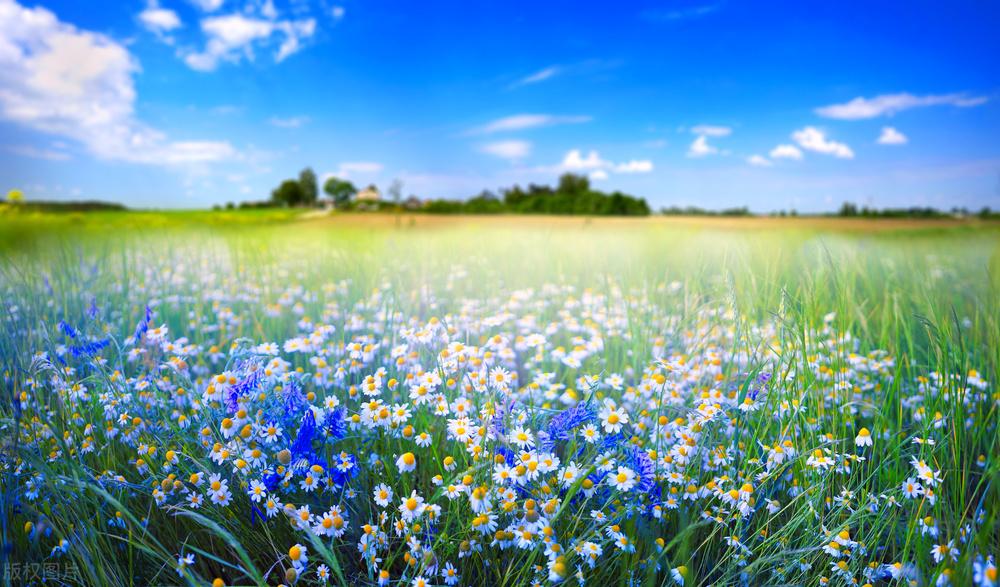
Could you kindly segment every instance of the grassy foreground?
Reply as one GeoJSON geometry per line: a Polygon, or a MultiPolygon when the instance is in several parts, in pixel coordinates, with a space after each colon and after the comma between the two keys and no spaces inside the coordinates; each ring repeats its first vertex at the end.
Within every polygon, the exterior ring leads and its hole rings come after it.
{"type": "Polygon", "coordinates": [[[5,584],[49,582],[88,585],[241,584],[525,585],[554,583],[728,585],[996,584],[999,525],[1000,233],[996,226],[943,222],[799,220],[460,218],[362,216],[306,218],[291,212],[223,212],[0,216],[0,287],[3,297],[2,501],[5,584]]]}

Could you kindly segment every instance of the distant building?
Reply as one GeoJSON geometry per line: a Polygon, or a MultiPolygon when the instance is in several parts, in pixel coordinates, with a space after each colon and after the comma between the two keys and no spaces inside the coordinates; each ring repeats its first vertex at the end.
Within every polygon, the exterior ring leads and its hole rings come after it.
{"type": "Polygon", "coordinates": [[[355,200],[360,203],[375,203],[381,201],[381,195],[376,186],[371,185],[366,188],[358,192],[355,197],[355,200]]]}
{"type": "Polygon", "coordinates": [[[403,207],[408,210],[416,210],[422,207],[424,203],[416,196],[411,194],[403,203],[403,207]]]}

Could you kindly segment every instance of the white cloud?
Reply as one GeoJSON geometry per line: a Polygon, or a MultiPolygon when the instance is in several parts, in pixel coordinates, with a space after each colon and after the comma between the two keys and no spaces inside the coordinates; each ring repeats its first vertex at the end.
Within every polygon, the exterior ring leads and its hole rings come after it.
{"type": "Polygon", "coordinates": [[[170,142],[164,133],[148,126],[137,119],[134,112],[136,93],[132,76],[140,66],[124,46],[104,35],[83,30],[61,21],[49,10],[39,7],[29,9],[9,0],[0,0],[0,117],[39,131],[76,140],[96,157],[151,164],[201,163],[234,157],[237,153],[228,142],[210,141],[170,142]]]}
{"type": "Polygon", "coordinates": [[[217,68],[221,61],[237,63],[244,58],[252,61],[254,57],[254,45],[269,45],[273,36],[282,34],[284,38],[274,55],[274,61],[278,63],[299,50],[303,40],[313,36],[316,26],[316,19],[290,20],[277,21],[250,17],[237,13],[206,18],[201,21],[201,28],[208,39],[202,52],[189,52],[184,59],[188,66],[199,71],[211,71],[217,68]]]}
{"type": "Polygon", "coordinates": [[[826,106],[815,109],[816,113],[823,117],[846,120],[868,119],[894,114],[901,111],[913,108],[940,105],[950,105],[960,107],[972,107],[986,103],[989,98],[980,96],[970,96],[959,93],[917,96],[907,93],[879,95],[872,98],[857,97],[845,103],[826,106]]]}
{"type": "Polygon", "coordinates": [[[273,0],[265,0],[264,4],[261,6],[260,11],[262,15],[268,19],[273,20],[277,18],[278,14],[277,8],[275,6],[273,0]]]}
{"type": "Polygon", "coordinates": [[[715,147],[708,144],[706,135],[700,135],[690,144],[687,154],[688,157],[698,158],[717,153],[718,149],[715,147]]]}
{"type": "Polygon", "coordinates": [[[793,145],[787,144],[781,144],[772,149],[769,153],[769,156],[773,159],[786,159],[801,160],[803,157],[802,151],[793,145]]]}
{"type": "Polygon", "coordinates": [[[902,145],[908,143],[908,138],[902,133],[893,127],[886,126],[882,128],[881,133],[877,141],[878,144],[889,145],[902,145]]]}
{"type": "Polygon", "coordinates": [[[753,166],[760,167],[769,167],[773,165],[773,162],[766,158],[758,154],[754,154],[747,158],[747,163],[753,166]]]}
{"type": "Polygon", "coordinates": [[[578,124],[588,122],[593,119],[589,116],[565,116],[546,114],[518,114],[492,121],[481,127],[471,130],[470,134],[491,134],[499,132],[508,132],[564,124],[578,124]]]}
{"type": "Polygon", "coordinates": [[[65,161],[71,158],[69,154],[61,151],[50,149],[42,149],[27,145],[8,145],[4,149],[11,153],[25,157],[55,161],[65,161]]]}
{"type": "Polygon", "coordinates": [[[170,148],[163,151],[158,156],[162,157],[164,162],[172,164],[185,163],[207,163],[232,157],[236,153],[228,143],[196,141],[171,142],[170,148]]]}
{"type": "Polygon", "coordinates": [[[587,171],[612,167],[611,163],[600,158],[599,154],[594,150],[589,151],[587,157],[582,157],[580,149],[573,149],[567,153],[563,160],[561,167],[565,170],[574,171],[587,171]]]}
{"type": "Polygon", "coordinates": [[[284,21],[276,23],[277,29],[285,34],[285,39],[280,46],[274,58],[276,63],[280,63],[285,59],[298,51],[301,47],[301,40],[314,36],[316,28],[316,23],[315,18],[295,21],[284,21]]]}
{"type": "Polygon", "coordinates": [[[614,169],[616,173],[632,174],[633,173],[647,173],[652,171],[654,166],[652,162],[648,160],[632,160],[627,162],[616,165],[614,169]]]}
{"type": "Polygon", "coordinates": [[[853,151],[845,144],[827,139],[824,133],[816,127],[808,126],[792,133],[792,137],[798,144],[801,148],[824,154],[832,155],[838,158],[852,159],[854,155],[853,151]]]}
{"type": "Polygon", "coordinates": [[[334,6],[331,10],[331,14],[334,20],[341,20],[344,16],[346,12],[344,6],[334,6]]]}
{"type": "MultiPolygon", "coordinates": [[[[690,145],[687,153],[687,157],[698,158],[710,155],[720,153],[719,149],[713,146],[708,143],[708,137],[725,137],[731,134],[732,130],[730,127],[715,125],[706,125],[702,124],[691,128],[690,131],[698,136],[690,145]]],[[[728,151],[723,151],[722,154],[728,154],[728,151]]]]}
{"type": "Polygon", "coordinates": [[[146,29],[157,34],[162,34],[181,27],[181,22],[176,12],[172,10],[159,7],[155,0],[151,0],[147,5],[146,9],[139,14],[139,20],[146,29]]]}
{"type": "Polygon", "coordinates": [[[287,118],[272,117],[268,122],[272,125],[281,128],[299,128],[308,123],[311,119],[307,116],[295,116],[287,118]]]}
{"type": "Polygon", "coordinates": [[[538,83],[549,79],[559,74],[563,70],[558,66],[550,66],[518,80],[509,86],[512,88],[538,83]]]}
{"type": "Polygon", "coordinates": [[[514,81],[508,85],[507,90],[513,90],[525,86],[541,83],[557,77],[564,77],[585,76],[599,74],[621,66],[622,60],[589,59],[573,63],[554,64],[529,74],[514,81]]]}
{"type": "Polygon", "coordinates": [[[589,150],[586,154],[580,149],[573,149],[568,151],[559,164],[547,166],[538,166],[530,168],[531,172],[545,174],[560,174],[568,172],[580,174],[586,174],[593,179],[600,180],[607,179],[611,173],[620,174],[626,174],[647,173],[653,171],[654,165],[650,160],[630,160],[619,163],[603,159],[596,150],[589,150]]]}
{"type": "Polygon", "coordinates": [[[654,21],[677,21],[701,18],[718,10],[722,3],[718,4],[709,4],[673,10],[651,10],[643,12],[642,15],[646,19],[654,21]]]}
{"type": "Polygon", "coordinates": [[[225,0],[189,0],[190,3],[204,12],[213,12],[219,9],[223,4],[225,0]]]}
{"type": "Polygon", "coordinates": [[[339,164],[338,169],[334,172],[325,174],[323,177],[324,182],[329,176],[334,176],[343,179],[353,176],[360,175],[364,176],[377,174],[385,168],[381,163],[368,161],[358,161],[356,162],[343,162],[339,164]]]}
{"type": "Polygon", "coordinates": [[[690,129],[693,134],[699,135],[703,135],[711,137],[724,137],[730,135],[732,131],[730,127],[714,125],[698,125],[690,129]]]}
{"type": "Polygon", "coordinates": [[[486,144],[479,148],[481,151],[502,158],[515,160],[524,158],[530,154],[532,146],[530,142],[519,140],[505,140],[486,144]]]}

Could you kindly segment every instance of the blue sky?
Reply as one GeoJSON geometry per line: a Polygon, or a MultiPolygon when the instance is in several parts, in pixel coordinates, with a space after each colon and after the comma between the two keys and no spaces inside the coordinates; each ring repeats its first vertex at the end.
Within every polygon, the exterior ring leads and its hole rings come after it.
{"type": "Polygon", "coordinates": [[[114,200],[141,207],[202,207],[228,201],[265,199],[276,184],[305,167],[384,187],[399,177],[407,195],[458,198],[519,183],[552,183],[565,170],[590,175],[595,186],[645,196],[653,205],[748,206],[755,210],[830,211],[846,200],[875,206],[1000,207],[1000,8],[991,3],[762,3],[398,2],[335,0],[151,0],[109,3],[0,1],[0,188],[21,187],[29,198],[114,200]]]}

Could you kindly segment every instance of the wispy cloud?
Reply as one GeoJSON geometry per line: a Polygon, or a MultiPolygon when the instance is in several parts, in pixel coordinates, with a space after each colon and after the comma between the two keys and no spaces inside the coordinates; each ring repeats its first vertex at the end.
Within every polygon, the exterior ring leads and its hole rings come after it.
{"type": "Polygon", "coordinates": [[[225,0],[189,0],[190,3],[200,10],[206,12],[213,12],[221,7],[225,0]]]}
{"type": "Polygon", "coordinates": [[[224,104],[217,106],[211,108],[211,113],[224,116],[241,114],[244,110],[244,107],[235,105],[224,104]]]}
{"type": "Polygon", "coordinates": [[[703,125],[705,124],[695,126],[690,129],[693,134],[699,135],[703,135],[711,137],[722,137],[729,136],[732,132],[731,127],[715,125],[703,125]]]}
{"type": "Polygon", "coordinates": [[[511,84],[510,88],[514,88],[537,83],[547,80],[554,77],[559,74],[562,70],[559,66],[553,66],[547,67],[522,78],[511,84]]]}
{"type": "Polygon", "coordinates": [[[614,171],[617,173],[627,174],[648,173],[653,170],[653,163],[649,160],[630,160],[630,161],[618,164],[614,167],[614,171]]]}
{"type": "Polygon", "coordinates": [[[600,73],[622,66],[621,60],[599,59],[590,59],[574,63],[564,64],[553,64],[519,78],[507,86],[509,90],[540,83],[559,77],[581,76],[600,73]]]}
{"type": "Polygon", "coordinates": [[[696,19],[704,17],[717,11],[722,7],[722,3],[716,3],[714,4],[707,4],[690,6],[685,8],[653,10],[648,10],[641,13],[641,16],[647,20],[667,22],[696,19]]]}
{"type": "Polygon", "coordinates": [[[270,124],[276,127],[290,129],[299,128],[307,124],[311,119],[307,116],[295,116],[287,118],[273,117],[268,120],[270,124]]]}
{"type": "Polygon", "coordinates": [[[481,146],[480,150],[485,153],[505,159],[514,160],[520,160],[530,155],[532,148],[531,142],[520,140],[506,140],[489,143],[481,146]]]}
{"type": "Polygon", "coordinates": [[[239,13],[211,17],[201,20],[200,27],[207,39],[204,49],[200,51],[188,52],[184,55],[184,61],[191,68],[198,71],[214,71],[221,62],[238,63],[243,59],[254,60],[254,46],[272,46],[276,37],[284,37],[274,53],[274,61],[278,63],[300,50],[304,41],[314,35],[316,28],[316,21],[312,18],[297,20],[278,20],[249,16],[239,13]]]}
{"type": "Polygon", "coordinates": [[[586,123],[593,119],[589,116],[575,116],[543,114],[518,114],[495,120],[469,131],[469,134],[491,134],[501,132],[519,131],[529,129],[557,125],[586,123]]]}
{"type": "Polygon", "coordinates": [[[377,162],[365,161],[360,161],[356,162],[342,162],[339,166],[338,170],[342,173],[347,174],[355,173],[360,174],[373,174],[381,172],[384,168],[383,164],[377,162]]]}
{"type": "Polygon", "coordinates": [[[823,117],[844,120],[854,120],[869,119],[884,116],[889,116],[908,109],[941,105],[949,105],[964,108],[978,106],[986,103],[989,99],[984,96],[972,96],[962,93],[957,93],[919,96],[907,93],[878,95],[872,98],[857,97],[845,103],[837,104],[816,108],[814,112],[823,117]]]}
{"type": "Polygon", "coordinates": [[[21,156],[52,161],[65,161],[71,158],[69,154],[64,152],[50,149],[42,149],[27,145],[8,145],[3,148],[9,152],[21,156]]]}

